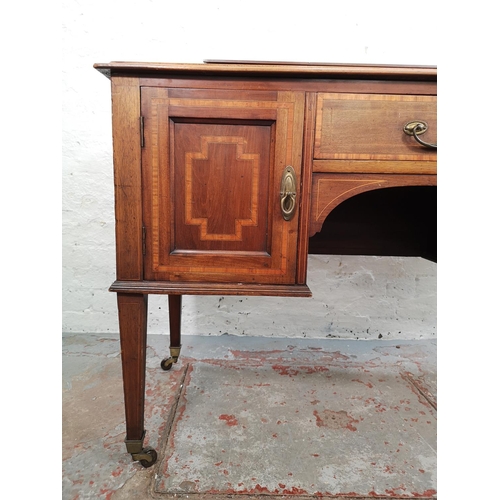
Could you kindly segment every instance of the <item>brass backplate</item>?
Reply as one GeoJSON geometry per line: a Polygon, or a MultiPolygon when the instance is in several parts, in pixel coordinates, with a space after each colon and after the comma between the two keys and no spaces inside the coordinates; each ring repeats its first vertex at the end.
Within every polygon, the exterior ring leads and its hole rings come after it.
{"type": "Polygon", "coordinates": [[[287,166],[284,171],[282,176],[280,194],[282,215],[284,220],[289,221],[293,217],[297,204],[296,198],[297,194],[297,180],[293,166],[287,166]]]}
{"type": "Polygon", "coordinates": [[[414,134],[419,135],[420,135],[426,132],[428,128],[428,123],[422,120],[415,120],[409,122],[405,124],[404,129],[405,134],[414,136],[414,134]],[[414,129],[417,128],[417,130],[414,129]]]}

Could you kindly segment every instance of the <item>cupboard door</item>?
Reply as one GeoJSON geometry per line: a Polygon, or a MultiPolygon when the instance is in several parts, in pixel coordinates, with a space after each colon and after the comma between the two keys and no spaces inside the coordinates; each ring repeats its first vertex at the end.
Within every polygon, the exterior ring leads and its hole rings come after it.
{"type": "Polygon", "coordinates": [[[144,127],[143,165],[145,245],[145,280],[294,284],[296,279],[298,209],[289,221],[282,216],[280,197],[281,179],[287,166],[293,166],[297,180],[297,202],[299,197],[304,106],[304,94],[299,92],[285,92],[141,88],[141,101],[144,127]]]}

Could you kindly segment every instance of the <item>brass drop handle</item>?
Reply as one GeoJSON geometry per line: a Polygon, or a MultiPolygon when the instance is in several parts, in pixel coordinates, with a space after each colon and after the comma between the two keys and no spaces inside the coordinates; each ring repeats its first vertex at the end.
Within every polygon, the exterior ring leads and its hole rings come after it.
{"type": "Polygon", "coordinates": [[[282,216],[285,221],[289,221],[295,213],[297,201],[296,199],[297,195],[296,189],[297,181],[293,167],[287,166],[284,171],[281,179],[280,200],[282,216]]]}
{"type": "Polygon", "coordinates": [[[428,143],[424,141],[418,136],[425,133],[428,128],[428,124],[424,121],[420,120],[411,121],[406,123],[403,129],[405,134],[413,136],[417,142],[424,146],[428,148],[437,149],[437,144],[428,143]]]}

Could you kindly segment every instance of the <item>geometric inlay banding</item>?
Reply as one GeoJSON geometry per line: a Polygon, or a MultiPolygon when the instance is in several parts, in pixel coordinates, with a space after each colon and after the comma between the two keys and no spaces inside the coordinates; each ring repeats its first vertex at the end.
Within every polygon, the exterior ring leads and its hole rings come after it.
{"type": "Polygon", "coordinates": [[[245,148],[247,143],[244,137],[238,136],[201,136],[200,151],[185,153],[185,220],[188,225],[200,226],[200,240],[209,241],[242,241],[242,227],[247,226],[257,226],[259,174],[260,155],[255,153],[246,153],[245,148]],[[210,182],[223,182],[231,180],[232,193],[228,193],[227,202],[211,198],[210,182]],[[216,223],[218,219],[234,220],[234,225],[230,228],[221,229],[216,223]],[[237,203],[243,192],[249,195],[247,204],[237,203]],[[250,182],[246,182],[245,175],[250,169],[250,182]],[[235,170],[241,171],[243,175],[235,175],[235,170]],[[222,155],[225,161],[220,161],[222,155]]]}

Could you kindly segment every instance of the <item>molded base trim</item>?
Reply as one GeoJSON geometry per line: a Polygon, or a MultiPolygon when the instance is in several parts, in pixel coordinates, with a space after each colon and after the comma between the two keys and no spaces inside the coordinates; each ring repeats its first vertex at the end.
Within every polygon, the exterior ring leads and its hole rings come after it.
{"type": "Polygon", "coordinates": [[[266,296],[305,297],[311,297],[312,293],[307,285],[279,285],[235,283],[198,283],[154,281],[115,281],[108,290],[112,292],[129,293],[160,294],[177,295],[233,295],[266,296]]]}

